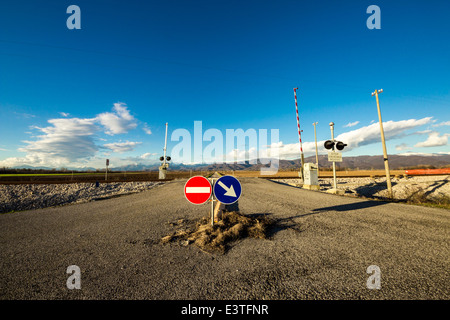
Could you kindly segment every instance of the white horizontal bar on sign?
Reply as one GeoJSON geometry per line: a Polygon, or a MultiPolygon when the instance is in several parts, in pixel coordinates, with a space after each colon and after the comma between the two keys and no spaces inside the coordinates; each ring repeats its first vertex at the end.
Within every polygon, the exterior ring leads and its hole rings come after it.
{"type": "Polygon", "coordinates": [[[209,193],[211,192],[211,188],[209,187],[186,187],[186,193],[209,193]]]}

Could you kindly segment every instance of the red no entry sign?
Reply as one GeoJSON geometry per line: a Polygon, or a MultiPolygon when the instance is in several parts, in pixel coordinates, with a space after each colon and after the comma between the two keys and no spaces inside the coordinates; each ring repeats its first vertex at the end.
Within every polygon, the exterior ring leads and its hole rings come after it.
{"type": "Polygon", "coordinates": [[[206,202],[210,198],[212,191],[211,183],[208,179],[202,176],[195,176],[190,178],[185,185],[184,192],[187,200],[194,204],[202,204],[206,202]]]}

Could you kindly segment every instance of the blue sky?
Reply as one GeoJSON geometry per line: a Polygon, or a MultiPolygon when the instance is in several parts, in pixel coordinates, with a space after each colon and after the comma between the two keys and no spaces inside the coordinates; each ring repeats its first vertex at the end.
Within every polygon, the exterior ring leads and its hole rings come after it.
{"type": "MultiPolygon", "coordinates": [[[[313,155],[314,135],[312,122],[317,121],[317,139],[319,143],[330,138],[329,121],[335,122],[335,136],[348,144],[343,156],[382,155],[375,98],[370,95],[376,89],[383,89],[380,101],[389,154],[418,153],[449,153],[450,113],[450,23],[448,19],[450,3],[446,1],[199,1],[38,1],[7,0],[0,3],[0,166],[103,167],[105,158],[111,158],[111,167],[136,163],[154,163],[163,153],[165,122],[169,123],[168,154],[179,142],[170,140],[174,130],[183,128],[194,134],[194,121],[202,121],[203,130],[216,129],[225,135],[226,129],[279,129],[279,142],[272,145],[283,159],[300,158],[293,88],[298,87],[298,100],[303,146],[306,156],[313,155]],[[66,25],[68,6],[74,4],[81,8],[81,29],[69,30],[66,25]],[[381,8],[381,29],[367,29],[366,22],[370,15],[365,10],[373,3],[381,8]]],[[[235,144],[238,154],[246,146],[235,144]]],[[[320,154],[327,151],[319,144],[320,154]]],[[[223,155],[233,151],[224,148],[223,155]]],[[[182,160],[175,154],[174,161],[182,160]]]]}

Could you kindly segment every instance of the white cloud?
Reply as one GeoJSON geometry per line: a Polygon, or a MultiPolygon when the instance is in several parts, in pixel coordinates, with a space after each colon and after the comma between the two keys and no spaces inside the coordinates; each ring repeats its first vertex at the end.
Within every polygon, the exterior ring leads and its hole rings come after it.
{"type": "Polygon", "coordinates": [[[146,134],[151,135],[152,133],[151,129],[148,127],[147,123],[144,123],[144,125],[143,129],[146,134]]]}
{"type": "Polygon", "coordinates": [[[399,151],[408,150],[413,149],[406,144],[407,143],[403,143],[399,145],[394,146],[396,147],[394,148],[399,151]]]}
{"type": "Polygon", "coordinates": [[[422,135],[431,133],[433,131],[431,130],[425,130],[421,131],[416,131],[414,134],[418,135],[422,135]]]}
{"type": "MultiPolygon", "coordinates": [[[[226,155],[226,159],[235,159],[238,161],[242,161],[246,159],[252,160],[258,158],[264,158],[279,157],[279,159],[296,159],[300,157],[300,146],[299,142],[290,144],[285,144],[281,141],[267,146],[267,155],[258,154],[258,150],[251,148],[248,150],[237,149],[233,150],[226,155]]],[[[381,142],[380,128],[379,123],[374,123],[367,126],[340,134],[335,139],[343,142],[347,144],[344,151],[348,151],[363,146],[381,142]]],[[[430,123],[432,118],[426,117],[418,120],[413,119],[398,121],[391,121],[383,122],[384,131],[386,140],[397,139],[409,135],[416,134],[417,132],[408,133],[407,131],[430,123]]],[[[303,141],[302,146],[303,152],[305,156],[310,156],[315,154],[315,141],[303,141]]],[[[330,150],[324,149],[324,140],[317,142],[318,149],[318,153],[325,154],[330,150]]],[[[220,155],[212,159],[204,159],[205,162],[223,161],[224,156],[220,155]]],[[[405,150],[409,147],[405,144],[396,146],[397,150],[405,150]]],[[[419,134],[428,133],[424,131],[419,134]]]]}
{"type": "MultiPolygon", "coordinates": [[[[257,158],[258,156],[256,147],[251,147],[246,150],[234,149],[227,154],[225,158],[225,161],[235,162],[236,161],[242,161],[253,160],[257,158]]],[[[223,157],[218,156],[220,157],[215,157],[217,162],[218,161],[223,161],[223,157]]],[[[206,159],[204,159],[205,162],[210,162],[206,159]]]]}
{"type": "MultiPolygon", "coordinates": [[[[379,123],[374,123],[367,126],[340,134],[334,138],[347,144],[344,151],[348,151],[359,147],[376,143],[381,142],[380,128],[379,123]]],[[[431,122],[431,116],[417,120],[413,119],[398,121],[391,121],[383,122],[384,133],[386,140],[400,138],[408,135],[407,131],[431,122]]],[[[269,149],[277,148],[279,153],[280,159],[285,159],[300,158],[300,148],[299,143],[287,144],[283,144],[283,142],[279,142],[278,144],[272,144],[269,149]]],[[[307,156],[315,154],[315,142],[302,142],[303,153],[307,156]]],[[[317,142],[319,153],[325,153],[329,151],[323,147],[325,140],[317,142]]]]}
{"type": "Polygon", "coordinates": [[[59,112],[60,115],[64,117],[67,117],[71,115],[68,113],[63,112],[59,112]]]}
{"type": "Polygon", "coordinates": [[[411,152],[410,152],[405,152],[407,153],[400,153],[395,155],[404,156],[434,156],[445,155],[450,154],[450,152],[446,152],[430,153],[411,152]]]}
{"type": "Polygon", "coordinates": [[[135,118],[130,114],[126,104],[122,103],[115,103],[113,109],[115,113],[107,112],[98,115],[97,118],[102,125],[107,129],[105,133],[109,135],[112,135],[126,133],[130,130],[136,128],[137,124],[135,118]]]}
{"type": "Polygon", "coordinates": [[[448,126],[450,126],[450,121],[445,121],[447,122],[442,122],[438,124],[433,124],[432,127],[448,126]]]}
{"type": "MultiPolygon", "coordinates": [[[[100,147],[96,143],[97,140],[104,140],[97,136],[102,127],[98,125],[100,123],[104,128],[106,134],[112,135],[120,133],[125,133],[137,126],[135,118],[131,115],[125,104],[121,103],[114,104],[113,113],[109,112],[102,113],[93,118],[79,119],[81,118],[61,118],[48,120],[49,127],[30,126],[31,129],[37,130],[41,133],[31,137],[36,139],[33,141],[23,141],[26,145],[18,149],[18,151],[27,153],[24,157],[13,157],[0,161],[0,166],[12,167],[23,165],[52,167],[73,166],[85,166],[87,162],[96,163],[96,155],[100,147]]],[[[128,152],[141,142],[128,142],[105,143],[105,147],[115,152],[128,152]]],[[[61,116],[68,116],[68,114],[60,112],[61,116]]]]}
{"type": "Polygon", "coordinates": [[[359,121],[354,121],[356,122],[351,122],[343,126],[344,127],[351,127],[355,126],[359,124],[359,121]]]}
{"type": "MultiPolygon", "coordinates": [[[[364,127],[341,134],[335,139],[348,144],[345,150],[350,150],[362,146],[367,145],[381,141],[381,136],[379,123],[377,122],[364,127]]],[[[406,131],[430,123],[432,118],[430,117],[426,117],[418,120],[414,119],[395,121],[391,121],[383,122],[383,129],[386,140],[394,139],[403,137],[407,135],[406,131]]]]}
{"type": "Polygon", "coordinates": [[[94,141],[94,135],[98,130],[96,125],[94,119],[84,119],[74,118],[70,119],[52,119],[47,121],[52,125],[44,128],[34,127],[45,134],[38,135],[36,141],[22,141],[28,145],[17,150],[28,154],[23,158],[9,158],[0,162],[1,166],[33,165],[34,166],[51,166],[55,167],[64,166],[72,162],[89,157],[94,156],[98,149],[94,141]]]}
{"type": "Polygon", "coordinates": [[[134,148],[134,147],[142,143],[140,142],[131,142],[128,141],[124,142],[118,142],[106,144],[103,146],[113,151],[114,152],[120,153],[129,152],[135,149],[134,148]]]}
{"type": "Polygon", "coordinates": [[[145,153],[140,156],[138,157],[141,159],[148,159],[153,156],[157,155],[157,153],[145,153]]]}
{"type": "Polygon", "coordinates": [[[35,118],[36,116],[36,115],[25,113],[14,112],[16,111],[13,112],[17,117],[22,118],[35,118]]]}
{"type": "Polygon", "coordinates": [[[434,132],[429,133],[427,140],[422,142],[417,143],[414,147],[418,148],[423,147],[430,147],[443,146],[447,145],[448,141],[448,138],[449,134],[444,134],[443,136],[439,136],[439,132],[432,131],[434,132]]]}
{"type": "MultiPolygon", "coordinates": [[[[271,157],[272,154],[278,154],[280,159],[284,159],[299,158],[301,153],[300,152],[300,144],[298,143],[289,144],[285,144],[281,141],[277,143],[272,143],[268,148],[268,157],[271,157]]],[[[304,155],[310,155],[315,154],[315,142],[303,142],[302,147],[304,155]]],[[[317,143],[319,152],[324,152],[327,150],[323,146],[324,141],[318,141],[317,143]]]]}

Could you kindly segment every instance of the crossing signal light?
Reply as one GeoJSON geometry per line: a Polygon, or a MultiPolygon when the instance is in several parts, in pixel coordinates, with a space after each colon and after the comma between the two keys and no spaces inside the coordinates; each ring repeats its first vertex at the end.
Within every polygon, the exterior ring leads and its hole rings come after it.
{"type": "Polygon", "coordinates": [[[172,159],[170,158],[172,157],[168,156],[166,157],[167,161],[170,161],[172,159]]]}
{"type": "Polygon", "coordinates": [[[335,141],[328,140],[326,142],[325,140],[324,147],[327,149],[332,149],[335,143],[333,142],[335,141]]]}
{"type": "Polygon", "coordinates": [[[337,141],[336,148],[339,150],[343,150],[346,145],[347,147],[347,144],[343,144],[345,143],[339,141],[338,143],[337,141]]]}
{"type": "Polygon", "coordinates": [[[342,143],[344,142],[338,141],[336,144],[335,142],[331,140],[327,140],[326,142],[325,140],[324,147],[327,149],[332,149],[335,145],[337,150],[343,150],[346,145],[347,147],[347,144],[342,143]]]}
{"type": "MultiPolygon", "coordinates": [[[[166,160],[169,161],[171,160],[171,157],[170,156],[166,156],[166,160]]],[[[164,157],[162,156],[158,159],[160,159],[160,161],[164,161],[164,157]]]]}

